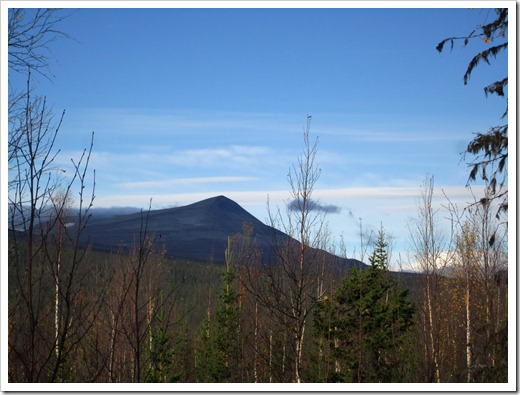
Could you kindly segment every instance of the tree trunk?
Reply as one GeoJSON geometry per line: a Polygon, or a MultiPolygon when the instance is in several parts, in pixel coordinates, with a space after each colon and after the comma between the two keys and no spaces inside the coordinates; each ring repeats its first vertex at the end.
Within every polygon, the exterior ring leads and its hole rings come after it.
{"type": "Polygon", "coordinates": [[[465,297],[466,301],[466,358],[467,380],[468,383],[472,381],[472,376],[471,372],[472,368],[472,352],[471,345],[472,341],[471,324],[471,319],[470,308],[471,304],[470,293],[470,283],[469,262],[466,262],[468,266],[466,272],[466,293],[465,297]]]}
{"type": "Polygon", "coordinates": [[[432,299],[431,290],[429,279],[427,279],[427,307],[429,327],[429,336],[432,358],[433,358],[435,377],[435,381],[440,384],[440,371],[438,359],[438,349],[434,337],[434,325],[433,308],[434,308],[432,299]]]}

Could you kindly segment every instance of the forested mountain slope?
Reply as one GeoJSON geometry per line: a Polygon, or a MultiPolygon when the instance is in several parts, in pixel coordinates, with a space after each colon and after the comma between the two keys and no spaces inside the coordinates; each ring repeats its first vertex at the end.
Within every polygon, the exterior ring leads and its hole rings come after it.
{"type": "MultiPolygon", "coordinates": [[[[125,251],[138,244],[145,231],[154,241],[156,248],[165,248],[167,257],[171,258],[220,263],[225,261],[224,253],[228,244],[228,237],[234,235],[243,233],[244,224],[252,229],[251,237],[266,261],[274,252],[273,240],[282,241],[289,237],[282,232],[261,222],[235,202],[224,196],[217,196],[185,206],[158,210],[145,211],[132,214],[96,219],[95,214],[83,234],[83,242],[88,243],[95,250],[116,252],[121,250],[125,251]]],[[[359,265],[359,261],[352,259],[347,260],[331,255],[331,259],[338,260],[338,264],[359,265]]]]}

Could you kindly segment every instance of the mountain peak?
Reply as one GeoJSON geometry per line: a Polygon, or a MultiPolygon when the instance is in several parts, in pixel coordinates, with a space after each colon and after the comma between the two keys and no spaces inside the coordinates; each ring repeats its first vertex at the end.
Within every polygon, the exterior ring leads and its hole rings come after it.
{"type": "Polygon", "coordinates": [[[245,213],[250,214],[239,205],[239,204],[223,195],[218,195],[198,202],[191,205],[190,206],[211,211],[228,212],[240,213],[244,214],[245,213]]]}
{"type": "Polygon", "coordinates": [[[232,203],[233,204],[237,204],[237,203],[223,195],[219,195],[214,197],[206,199],[206,201],[217,204],[228,204],[232,203]]]}
{"type": "MultiPolygon", "coordinates": [[[[147,223],[147,231],[155,240],[158,247],[165,248],[166,254],[169,258],[184,259],[206,262],[225,263],[225,250],[227,249],[229,236],[242,233],[246,224],[252,229],[252,234],[256,247],[261,251],[264,259],[269,259],[273,250],[273,237],[281,241],[290,236],[263,223],[234,201],[223,195],[218,195],[189,205],[159,210],[153,210],[146,215],[147,223]]],[[[121,215],[100,220],[92,220],[87,226],[82,236],[83,240],[91,245],[93,249],[105,251],[120,251],[129,250],[142,230],[142,213],[126,215],[121,215]]]]}
{"type": "Polygon", "coordinates": [[[223,195],[219,195],[217,196],[216,196],[212,198],[209,199],[213,199],[217,201],[230,201],[232,200],[223,195]]]}
{"type": "MultiPolygon", "coordinates": [[[[235,234],[243,232],[244,223],[251,225],[257,235],[264,238],[269,232],[268,227],[234,201],[223,195],[218,195],[189,205],[159,210],[152,210],[147,216],[147,231],[152,235],[160,235],[156,242],[164,246],[169,257],[206,261],[223,262],[225,259],[224,252],[227,246],[229,236],[235,234]]],[[[135,235],[140,231],[142,219],[138,213],[133,215],[119,216],[101,221],[91,221],[86,230],[85,235],[91,243],[94,249],[107,250],[113,250],[121,246],[131,246],[135,239],[135,235]]],[[[264,241],[260,244],[268,244],[264,241]]]]}

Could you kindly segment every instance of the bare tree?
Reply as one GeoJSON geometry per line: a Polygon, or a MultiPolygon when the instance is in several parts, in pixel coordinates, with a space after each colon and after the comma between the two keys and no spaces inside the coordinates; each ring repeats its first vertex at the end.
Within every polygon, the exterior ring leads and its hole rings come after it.
{"type": "Polygon", "coordinates": [[[275,254],[269,263],[258,265],[248,273],[246,284],[248,290],[254,294],[258,302],[287,334],[288,353],[282,359],[284,367],[286,358],[292,367],[292,380],[299,383],[302,379],[303,348],[308,317],[321,295],[317,295],[320,283],[319,278],[321,258],[319,248],[324,246],[325,231],[323,213],[318,210],[318,200],[313,198],[313,192],[321,171],[315,162],[318,140],[311,144],[309,137],[311,119],[309,115],[304,132],[304,148],[296,163],[291,169],[288,176],[290,188],[290,199],[286,204],[286,219],[279,210],[274,213],[269,209],[271,226],[282,230],[291,237],[282,236],[278,233],[274,233],[275,254]]]}
{"type": "MultiPolygon", "coordinates": [[[[9,258],[9,277],[16,292],[10,295],[9,308],[12,327],[10,334],[10,355],[13,359],[13,366],[21,366],[20,375],[13,372],[12,379],[24,381],[56,380],[65,358],[71,349],[67,343],[72,330],[73,315],[80,290],[81,277],[85,274],[78,270],[86,252],[80,251],[79,239],[88,221],[90,208],[94,199],[94,181],[91,195],[87,196],[86,190],[89,161],[93,145],[93,134],[89,150],[85,150],[77,162],[72,160],[73,172],[68,179],[58,176],[61,172],[54,162],[60,150],[55,150],[55,143],[64,114],[55,125],[44,98],[32,98],[30,92],[30,81],[28,79],[25,110],[11,125],[16,125],[19,140],[12,147],[9,159],[9,182],[10,236],[11,254],[9,258]],[[74,220],[75,227],[66,230],[63,214],[68,201],[53,201],[59,188],[63,188],[65,196],[70,196],[75,187],[79,188],[78,208],[74,220]],[[67,263],[63,266],[60,258],[66,244],[68,250],[67,263]],[[57,326],[47,323],[47,316],[57,318],[63,320],[57,326]],[[50,314],[49,306],[57,307],[61,312],[50,314]],[[49,303],[49,295],[54,295],[54,303],[49,303]],[[54,282],[54,292],[48,292],[54,282]]],[[[76,332],[77,340],[85,334],[76,332]]]]}
{"type": "MultiPolygon", "coordinates": [[[[8,12],[8,61],[9,71],[28,76],[28,80],[32,79],[31,75],[35,73],[48,79],[53,77],[50,67],[50,60],[53,56],[51,49],[51,44],[60,38],[72,38],[67,34],[59,29],[59,25],[69,16],[70,12],[55,8],[43,9],[30,9],[10,8],[8,12]]],[[[24,117],[25,107],[25,102],[30,100],[27,96],[31,94],[31,89],[20,89],[12,85],[11,80],[9,82],[9,164],[20,144],[25,141],[17,120],[24,117]]]]}
{"type": "MultiPolygon", "coordinates": [[[[8,303],[9,313],[9,381],[71,381],[76,374],[84,374],[83,369],[72,356],[85,346],[85,342],[100,309],[104,286],[91,288],[92,266],[87,264],[88,254],[80,240],[90,218],[90,212],[95,196],[95,171],[92,178],[89,168],[94,139],[92,134],[89,147],[76,159],[71,159],[70,171],[57,166],[56,159],[61,152],[55,146],[64,116],[64,110],[56,121],[44,97],[34,95],[31,84],[34,72],[49,78],[50,43],[59,37],[68,37],[56,28],[64,18],[57,9],[9,9],[9,70],[27,75],[26,87],[18,94],[10,84],[8,158],[9,242],[8,278],[10,291],[8,303]]],[[[87,381],[92,378],[86,374],[87,381]]]]}
{"type": "MultiPolygon", "coordinates": [[[[460,367],[454,366],[453,371],[463,371],[467,382],[495,380],[503,375],[502,370],[508,364],[496,355],[500,346],[499,334],[508,324],[503,320],[504,314],[500,312],[504,304],[500,297],[503,285],[496,281],[497,275],[501,276],[507,272],[507,253],[505,247],[507,243],[507,233],[492,213],[497,209],[490,207],[494,199],[490,199],[483,203],[481,199],[474,198],[476,202],[460,212],[455,204],[450,202],[448,207],[456,236],[455,255],[449,271],[453,284],[446,292],[449,297],[448,301],[453,311],[464,310],[464,314],[453,318],[458,321],[458,327],[464,327],[465,331],[465,364],[460,367]],[[486,379],[482,378],[484,372],[495,372],[486,374],[486,379]]],[[[488,197],[494,193],[486,188],[483,196],[488,197]]]]}
{"type": "Polygon", "coordinates": [[[31,382],[39,377],[37,362],[40,351],[37,346],[37,327],[41,313],[39,308],[43,303],[42,299],[44,295],[41,290],[44,286],[42,280],[44,265],[39,262],[43,246],[39,241],[36,231],[46,204],[49,200],[49,193],[54,187],[49,176],[53,155],[52,149],[58,128],[54,134],[46,124],[47,118],[45,103],[38,100],[32,102],[29,94],[27,98],[25,116],[19,120],[20,139],[24,141],[10,156],[9,194],[11,250],[9,274],[16,283],[18,291],[16,297],[10,298],[10,320],[12,325],[20,319],[24,320],[18,324],[24,327],[11,331],[10,354],[17,359],[22,368],[24,379],[31,382]],[[21,344],[18,338],[25,338],[25,345],[21,344]],[[26,314],[20,315],[21,308],[25,310],[26,314]]]}
{"type": "Polygon", "coordinates": [[[48,78],[50,74],[50,66],[49,59],[53,56],[50,47],[51,43],[60,38],[70,38],[70,36],[59,29],[58,26],[70,13],[64,13],[63,10],[55,8],[39,9],[31,9],[9,8],[8,25],[9,69],[26,74],[30,69],[48,78]]]}
{"type": "Polygon", "coordinates": [[[158,366],[153,367],[160,355],[153,354],[157,351],[156,330],[163,331],[162,334],[167,334],[175,323],[174,308],[174,298],[179,286],[175,279],[166,275],[163,263],[165,252],[155,244],[155,235],[148,230],[150,208],[141,212],[140,226],[135,235],[134,243],[129,253],[125,254],[121,251],[115,258],[111,265],[112,270],[110,288],[107,292],[102,324],[106,329],[106,354],[107,359],[106,380],[110,382],[142,382],[155,377],[151,371],[158,366]],[[149,361],[152,354],[155,361],[149,361]]]}
{"type": "Polygon", "coordinates": [[[439,298],[443,271],[450,259],[449,254],[453,250],[450,246],[451,238],[446,241],[440,228],[438,212],[433,206],[434,184],[434,176],[426,177],[418,205],[418,218],[413,221],[410,227],[410,238],[412,246],[412,259],[424,276],[423,300],[420,306],[421,327],[425,346],[425,357],[429,373],[428,380],[441,381],[441,356],[440,343],[441,339],[440,328],[440,318],[442,314],[442,304],[439,298]]]}
{"type": "MultiPolygon", "coordinates": [[[[53,76],[50,69],[50,61],[52,57],[51,44],[60,38],[72,38],[67,34],[59,29],[59,24],[71,14],[58,8],[41,9],[31,9],[9,8],[8,13],[8,61],[9,71],[22,74],[27,76],[27,86],[21,89],[12,85],[9,79],[9,140],[9,149],[8,160],[10,169],[18,151],[27,140],[24,136],[24,120],[27,119],[26,112],[29,108],[26,103],[31,102],[32,87],[29,82],[33,79],[32,75],[35,73],[49,79],[53,76]]],[[[42,120],[50,120],[49,114],[42,114],[42,120]]],[[[48,111],[45,102],[42,106],[43,112],[48,111]]],[[[35,100],[32,107],[36,107],[36,101],[46,99],[40,98],[35,100]]],[[[43,139],[47,142],[51,140],[43,139]]]]}

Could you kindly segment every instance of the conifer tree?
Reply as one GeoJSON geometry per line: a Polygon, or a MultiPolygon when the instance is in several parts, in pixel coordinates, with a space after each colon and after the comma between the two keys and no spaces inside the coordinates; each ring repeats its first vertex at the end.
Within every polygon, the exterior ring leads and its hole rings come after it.
{"type": "MultiPolygon", "coordinates": [[[[161,306],[156,319],[156,328],[152,329],[150,333],[150,344],[149,353],[150,367],[147,375],[144,381],[151,382],[169,382],[176,381],[172,370],[173,358],[173,352],[172,341],[173,333],[168,327],[168,318],[164,306],[161,306]]],[[[162,291],[161,293],[161,300],[162,298],[162,291]]]]}
{"type": "Polygon", "coordinates": [[[319,331],[329,344],[332,361],[329,367],[328,381],[365,382],[381,382],[400,381],[401,378],[394,374],[402,360],[398,347],[404,340],[413,321],[414,306],[407,300],[408,292],[401,289],[398,283],[389,276],[387,246],[383,229],[381,229],[373,252],[369,259],[371,266],[367,269],[352,268],[349,277],[345,278],[341,286],[331,298],[326,297],[320,302],[316,316],[315,323],[319,331]]]}
{"type": "Polygon", "coordinates": [[[235,271],[232,267],[232,255],[230,247],[226,251],[226,266],[225,270],[222,274],[223,282],[223,287],[219,299],[219,303],[216,313],[216,327],[214,340],[215,344],[215,350],[217,351],[220,371],[219,378],[219,382],[230,382],[239,381],[240,365],[240,328],[239,321],[240,317],[239,296],[235,288],[235,284],[237,275],[235,271]]]}
{"type": "MultiPolygon", "coordinates": [[[[471,168],[468,183],[475,182],[478,175],[486,184],[488,194],[481,198],[480,203],[486,205],[489,201],[498,199],[500,202],[498,207],[497,218],[502,214],[507,214],[508,206],[508,188],[507,184],[508,164],[508,123],[506,122],[489,128],[486,132],[477,132],[474,137],[469,143],[463,155],[464,160],[468,154],[474,158],[466,164],[471,168]]],[[[483,46],[468,64],[463,80],[465,85],[469,82],[470,77],[475,68],[484,61],[490,66],[492,57],[496,59],[499,54],[507,54],[508,48],[508,8],[495,8],[495,19],[485,24],[479,25],[468,34],[457,37],[450,37],[443,40],[435,48],[441,53],[448,42],[452,50],[455,41],[462,41],[465,48],[470,42],[476,40],[483,46]]],[[[505,120],[508,113],[507,101],[508,95],[508,75],[502,75],[499,79],[484,87],[485,95],[493,94],[506,99],[506,107],[501,119],[505,120]]]]}
{"type": "Polygon", "coordinates": [[[219,304],[217,308],[215,326],[211,327],[210,319],[206,319],[202,327],[199,350],[198,377],[199,381],[208,382],[233,382],[240,381],[240,328],[239,321],[240,317],[239,296],[235,288],[236,273],[232,266],[232,255],[229,243],[226,252],[226,267],[222,273],[223,285],[219,298],[219,304]]]}
{"type": "Polygon", "coordinates": [[[195,360],[196,378],[197,382],[214,382],[212,373],[216,364],[214,361],[214,355],[216,354],[213,350],[213,344],[211,341],[211,321],[207,318],[205,318],[200,328],[196,343],[195,360]]]}

